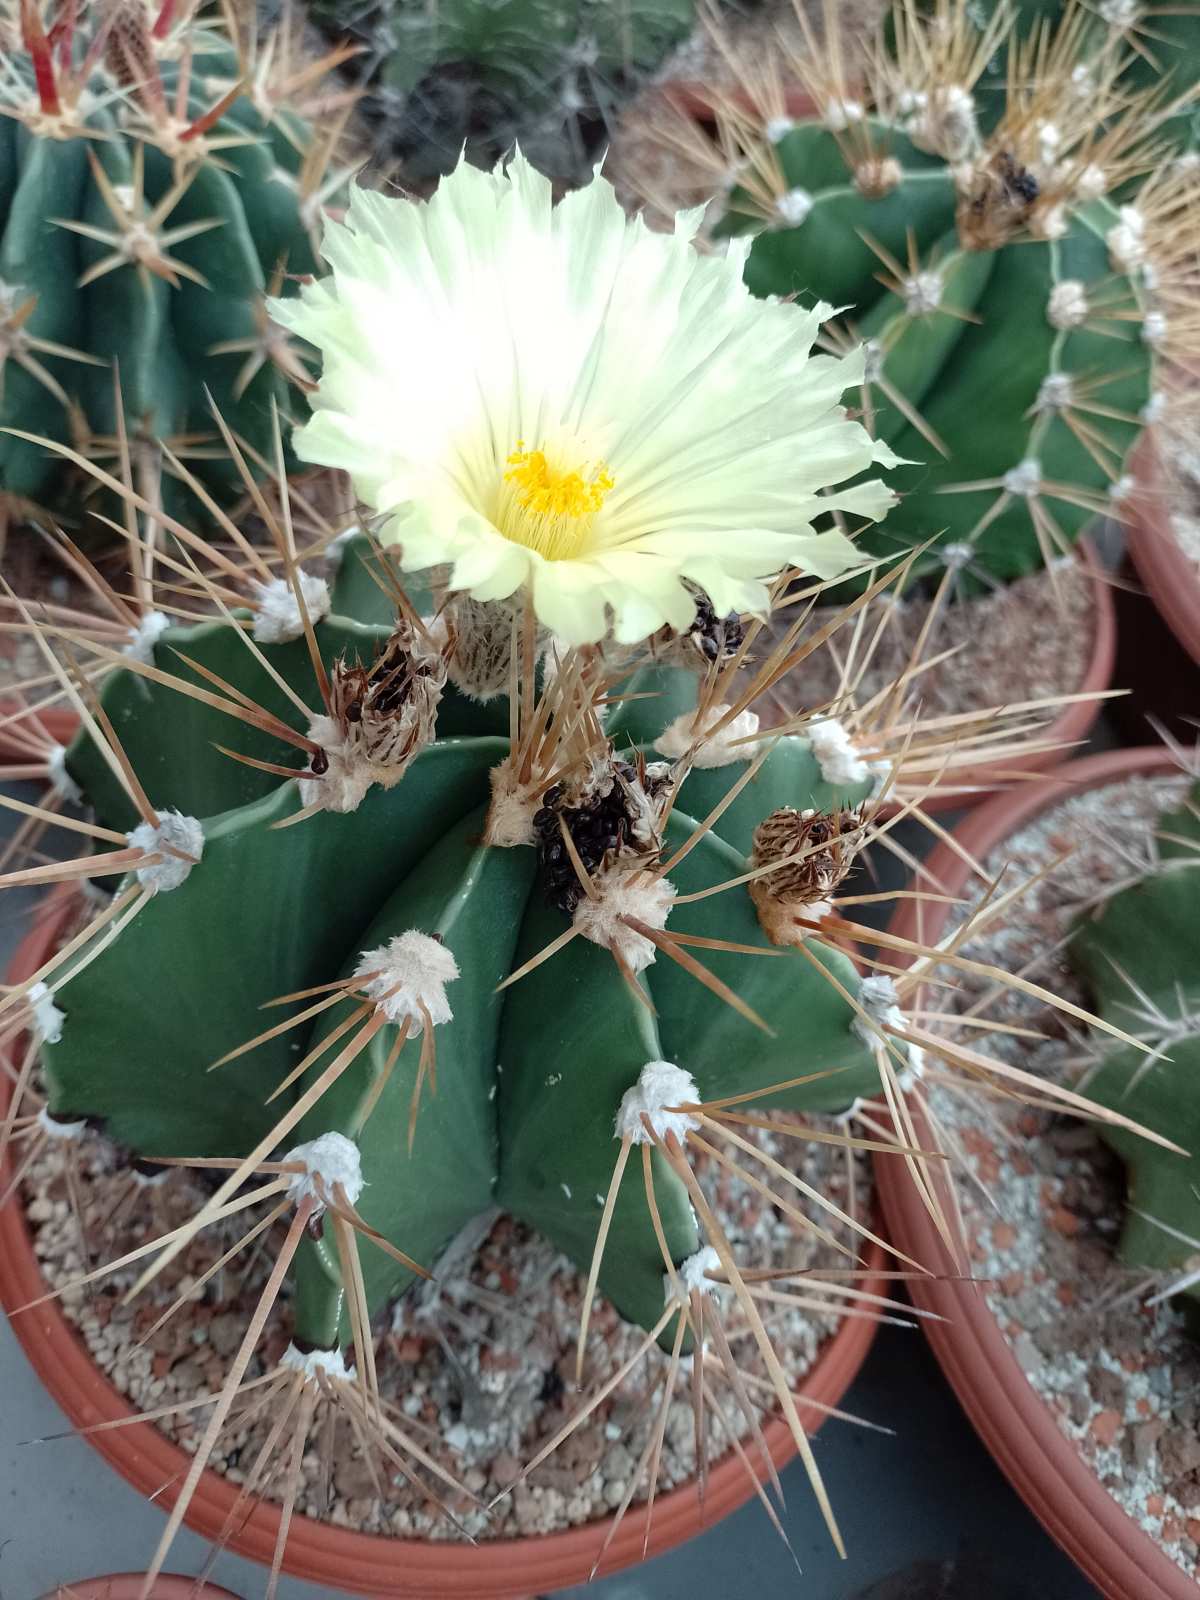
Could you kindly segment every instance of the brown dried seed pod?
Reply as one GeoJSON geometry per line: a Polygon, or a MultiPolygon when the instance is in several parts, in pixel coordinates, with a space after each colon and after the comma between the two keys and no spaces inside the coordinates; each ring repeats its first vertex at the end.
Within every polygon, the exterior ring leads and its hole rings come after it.
{"type": "Polygon", "coordinates": [[[650,653],[655,660],[704,671],[711,663],[732,659],[742,646],[745,631],[740,615],[736,611],[720,617],[706,594],[695,585],[689,585],[696,602],[696,613],[692,624],[681,633],[667,627],[652,636],[648,642],[650,653]]]}
{"type": "Polygon", "coordinates": [[[669,763],[655,763],[647,766],[640,755],[636,764],[614,759],[610,748],[608,755],[592,765],[585,778],[571,785],[556,785],[546,793],[533,821],[547,901],[570,916],[585,893],[561,833],[565,825],[584,870],[594,875],[618,855],[637,854],[653,855],[660,846],[660,819],[672,786],[669,763]]]}
{"type": "Polygon", "coordinates": [[[763,820],[754,831],[751,865],[754,869],[778,862],[778,867],[750,881],[749,887],[762,927],[774,944],[789,944],[805,936],[795,925],[797,914],[820,917],[828,908],[827,902],[849,873],[861,844],[862,818],[856,810],[842,810],[834,813],[780,808],[763,820]]]}
{"type": "Polygon", "coordinates": [[[163,103],[162,87],[149,20],[145,7],[136,0],[115,0],[105,9],[109,29],[104,51],[104,62],[110,74],[122,88],[133,90],[142,99],[156,106],[163,103]]]}

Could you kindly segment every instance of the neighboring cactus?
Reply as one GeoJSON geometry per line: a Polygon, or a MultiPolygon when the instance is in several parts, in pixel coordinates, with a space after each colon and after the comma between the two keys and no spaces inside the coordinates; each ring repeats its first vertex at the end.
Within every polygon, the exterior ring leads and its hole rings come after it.
{"type": "MultiPolygon", "coordinates": [[[[321,132],[301,114],[296,85],[307,93],[334,58],[303,74],[277,39],[260,67],[216,26],[167,0],[151,10],[143,0],[85,1],[45,15],[35,0],[0,4],[0,113],[0,426],[62,441],[107,464],[119,455],[122,427],[137,455],[157,464],[160,442],[195,464],[211,489],[232,483],[227,459],[201,442],[215,435],[209,395],[233,430],[261,453],[270,446],[273,405],[289,415],[311,378],[299,353],[268,318],[266,296],[293,293],[296,279],[317,270],[315,248],[338,116],[321,132]],[[124,417],[118,415],[114,368],[118,374],[124,417]]],[[[36,443],[0,432],[0,501],[72,507],[63,466],[36,443]]]]}
{"type": "Polygon", "coordinates": [[[1195,286],[1194,246],[1200,184],[1194,163],[1164,160],[1161,124],[1170,89],[1126,96],[1120,51],[1089,52],[1085,13],[1069,6],[1055,34],[1039,31],[1011,46],[1009,92],[991,130],[983,133],[974,91],[986,64],[1004,39],[1002,12],[979,34],[969,5],[947,0],[925,21],[908,5],[897,12],[890,52],[877,58],[862,83],[849,81],[834,55],[803,67],[819,115],[796,123],[765,104],[757,124],[742,106],[728,108],[722,155],[735,179],[718,232],[756,235],[745,275],[755,294],[820,297],[846,309],[839,341],[867,341],[871,357],[861,403],[868,426],[910,463],[888,476],[901,502],[865,541],[876,555],[892,556],[936,538],[919,565],[932,571],[943,559],[989,579],[1009,580],[1064,552],[1085,525],[1130,490],[1122,465],[1152,401],[1156,365],[1186,356],[1196,323],[1186,306],[1195,286]]]}
{"type": "Polygon", "coordinates": [[[562,182],[584,182],[609,143],[619,109],[693,25],[693,0],[420,0],[416,3],[382,0],[355,12],[341,6],[317,5],[314,15],[334,36],[346,31],[363,42],[371,67],[365,111],[378,120],[380,153],[398,158],[403,179],[422,184],[454,167],[464,146],[474,162],[489,167],[516,143],[543,170],[562,182]]]}
{"type": "MultiPolygon", "coordinates": [[[[1086,912],[1074,930],[1071,959],[1088,984],[1100,1015],[1145,1040],[1153,1055],[1130,1047],[1107,1050],[1085,1084],[1089,1097],[1176,1141],[1190,1156],[1173,1152],[1112,1126],[1102,1126],[1103,1136],[1127,1163],[1129,1204],[1120,1242],[1120,1254],[1129,1264],[1175,1274],[1195,1268],[1200,1232],[1200,935],[1197,931],[1197,892],[1200,887],[1200,788],[1196,786],[1181,807],[1160,817],[1152,861],[1143,878],[1105,900],[1098,912],[1086,912]]],[[[1193,1298],[1200,1296],[1200,1280],[1188,1284],[1193,1298]]]]}

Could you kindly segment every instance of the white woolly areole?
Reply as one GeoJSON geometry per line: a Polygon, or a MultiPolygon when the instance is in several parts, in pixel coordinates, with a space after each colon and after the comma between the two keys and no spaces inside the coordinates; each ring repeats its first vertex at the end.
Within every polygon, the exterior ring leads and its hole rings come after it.
{"type": "Polygon", "coordinates": [[[776,204],[776,211],[779,218],[784,224],[791,226],[799,226],[804,223],[811,211],[814,203],[812,195],[802,187],[795,187],[778,197],[776,204]]]}
{"type": "Polygon", "coordinates": [[[682,1144],[688,1132],[700,1126],[696,1117],[687,1112],[667,1110],[668,1107],[701,1102],[701,1097],[692,1075],[675,1064],[656,1060],[644,1064],[636,1084],[623,1094],[616,1116],[614,1137],[637,1144],[653,1142],[642,1120],[644,1114],[660,1141],[672,1133],[682,1144]]]}
{"type": "Polygon", "coordinates": [[[1139,415],[1141,421],[1147,424],[1152,424],[1160,421],[1167,411],[1167,400],[1165,394],[1161,392],[1153,392],[1140,410],[1139,415]]]}
{"type": "Polygon", "coordinates": [[[1002,480],[1004,489],[1009,494],[1028,498],[1039,493],[1042,481],[1041,461],[1031,457],[1023,460],[1004,474],[1002,480]]]}
{"type": "Polygon", "coordinates": [[[902,1092],[907,1093],[923,1078],[926,1068],[925,1052],[921,1047],[911,1043],[906,1043],[907,1065],[897,1075],[897,1083],[902,1092]]]}
{"type": "Polygon", "coordinates": [[[592,879],[597,898],[585,896],[576,907],[573,917],[574,925],[585,938],[618,954],[633,973],[640,972],[655,961],[656,949],[652,942],[621,919],[631,917],[656,930],[664,928],[677,891],[667,878],[652,876],[643,866],[622,867],[618,865],[592,879]]]}
{"type": "Polygon", "coordinates": [[[966,541],[951,541],[939,547],[937,553],[943,565],[948,568],[958,570],[967,566],[974,560],[976,552],[974,546],[966,541]]]}
{"type": "MultiPolygon", "coordinates": [[[[720,1256],[713,1246],[707,1245],[684,1260],[676,1269],[675,1282],[681,1284],[688,1295],[697,1291],[714,1297],[724,1285],[713,1280],[706,1275],[710,1272],[719,1272],[723,1270],[720,1256]]],[[[676,1294],[671,1274],[664,1274],[664,1297],[667,1302],[671,1302],[676,1294]]]]}
{"type": "Polygon", "coordinates": [[[716,768],[751,760],[756,752],[752,745],[737,742],[753,737],[759,730],[759,718],[753,711],[745,711],[732,718],[712,735],[708,733],[731,710],[727,704],[720,704],[708,709],[704,719],[704,729],[700,728],[701,712],[685,713],[673,720],[655,742],[655,749],[672,760],[680,759],[696,744],[691,764],[697,769],[716,768]]]}
{"type": "Polygon", "coordinates": [[[854,784],[867,781],[872,775],[870,764],[859,755],[849,732],[839,718],[815,718],[804,730],[824,781],[834,785],[854,784]]]}
{"type": "Polygon", "coordinates": [[[1067,279],[1057,283],[1051,292],[1047,304],[1047,319],[1052,326],[1060,330],[1077,328],[1084,322],[1090,312],[1085,286],[1080,281],[1067,279]]]}
{"type": "Polygon", "coordinates": [[[862,121],[864,113],[863,105],[856,100],[835,98],[826,102],[821,109],[821,117],[825,127],[834,132],[842,131],[852,125],[862,121]]]}
{"type": "Polygon", "coordinates": [[[43,1106],[37,1114],[37,1123],[42,1132],[51,1139],[59,1141],[77,1141],[83,1137],[87,1126],[86,1119],[66,1121],[57,1119],[43,1106]]]}
{"type": "Polygon", "coordinates": [[[124,655],[143,664],[152,665],[154,648],[160,638],[170,625],[168,617],[159,611],[153,610],[144,614],[136,626],[129,631],[128,641],[123,650],[124,655]]]}
{"type": "Polygon", "coordinates": [[[348,1382],[351,1375],[340,1347],[330,1350],[315,1349],[306,1353],[299,1350],[293,1342],[289,1344],[278,1364],[283,1369],[302,1373],[306,1379],[315,1383],[319,1374],[336,1381],[348,1382]]]}
{"type": "Polygon", "coordinates": [[[1040,411],[1053,411],[1069,406],[1073,397],[1073,386],[1070,374],[1063,372],[1050,372],[1041,381],[1035,407],[1040,411]]]}
{"type": "MultiPolygon", "coordinates": [[[[256,583],[253,590],[253,601],[255,612],[252,635],[256,642],[268,644],[284,643],[303,637],[304,623],[291,582],[286,578],[275,578],[268,582],[256,583]]],[[[328,615],[331,608],[330,592],[325,579],[301,570],[298,574],[299,587],[310,622],[315,624],[328,615]]]]}
{"type": "Polygon", "coordinates": [[[902,290],[906,311],[913,316],[930,314],[938,309],[941,303],[944,286],[943,275],[933,269],[917,273],[903,280],[902,290]]]}
{"type": "MultiPolygon", "coordinates": [[[[905,1015],[899,1007],[899,996],[896,992],[896,985],[886,974],[878,973],[862,980],[858,991],[859,1004],[873,1022],[877,1022],[882,1027],[901,1027],[905,1015]]],[[[861,1018],[854,1018],[854,1031],[866,1038],[877,1037],[861,1018]]]]}
{"type": "Polygon", "coordinates": [[[344,740],[337,720],[319,713],[310,720],[307,736],[322,749],[328,761],[327,771],[320,777],[299,777],[296,784],[303,807],[318,803],[326,810],[341,814],[354,812],[381,773],[357,746],[344,740]]]}
{"type": "Polygon", "coordinates": [[[185,882],[192,869],[203,858],[204,834],[200,821],[173,810],[160,810],[155,813],[159,820],[156,827],[144,822],[126,835],[128,844],[147,853],[161,852],[161,859],[135,867],[135,875],[141,885],[152,892],[163,892],[175,889],[185,882]]]}
{"type": "Polygon", "coordinates": [[[39,980],[28,990],[27,999],[33,1013],[34,1021],[38,1033],[43,1042],[56,1045],[61,1039],[65,1014],[54,1002],[52,991],[44,982],[39,980]]]}
{"type": "Polygon", "coordinates": [[[1091,200],[1101,198],[1107,191],[1108,183],[1106,173],[1102,167],[1091,162],[1081,170],[1075,184],[1076,195],[1082,200],[1091,200]]]}
{"type": "Polygon", "coordinates": [[[302,1164],[304,1172],[290,1175],[288,1197],[296,1205],[309,1198],[317,1202],[314,1215],[320,1215],[333,1195],[334,1185],[340,1184],[350,1206],[355,1205],[364,1187],[360,1155],[357,1145],[343,1134],[331,1131],[289,1150],[282,1159],[285,1164],[302,1164]]]}
{"type": "Polygon", "coordinates": [[[65,746],[53,744],[46,757],[47,775],[53,793],[68,804],[79,804],[83,799],[83,792],[71,776],[66,765],[67,750],[65,746]]]}
{"type": "Polygon", "coordinates": [[[1168,330],[1168,324],[1166,316],[1161,311],[1151,310],[1145,314],[1142,326],[1141,335],[1144,342],[1152,346],[1160,344],[1165,340],[1168,330]]]}
{"type": "Polygon", "coordinates": [[[426,1012],[433,1026],[452,1021],[453,1013],[445,993],[446,984],[460,977],[459,968],[453,953],[440,941],[415,928],[394,937],[385,945],[364,952],[355,969],[355,978],[375,974],[363,987],[363,992],[392,1024],[409,1023],[409,1037],[418,1037],[424,1032],[426,1012]]]}
{"type": "Polygon", "coordinates": [[[786,116],[769,118],[765,126],[765,133],[767,138],[772,144],[776,144],[790,133],[796,126],[794,119],[786,116]]]}
{"type": "Polygon", "coordinates": [[[1132,475],[1125,474],[1109,485],[1108,494],[1109,498],[1113,503],[1118,504],[1131,496],[1136,488],[1136,482],[1132,475]]]}
{"type": "Polygon", "coordinates": [[[1046,240],[1060,239],[1066,235],[1069,227],[1069,217],[1064,204],[1057,203],[1033,215],[1030,226],[1034,237],[1046,240]]]}
{"type": "Polygon", "coordinates": [[[1119,221],[1106,233],[1106,243],[1112,263],[1118,269],[1128,270],[1142,264],[1145,256],[1145,219],[1135,206],[1124,205],[1119,208],[1119,221]]]}

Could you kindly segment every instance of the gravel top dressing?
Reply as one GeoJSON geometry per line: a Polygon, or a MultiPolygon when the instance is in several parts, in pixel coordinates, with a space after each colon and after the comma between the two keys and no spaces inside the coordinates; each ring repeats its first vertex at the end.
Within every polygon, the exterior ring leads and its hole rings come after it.
{"type": "MultiPolygon", "coordinates": [[[[1200,1575],[1200,1348],[1187,1334],[1182,1310],[1170,1303],[1148,1308],[1146,1299],[1158,1285],[1114,1256],[1125,1204],[1124,1168],[1090,1126],[1036,1109],[951,1092],[934,1082],[930,1085],[930,1108],[970,1172],[958,1184],[975,1277],[988,1281],[987,1300],[1026,1375],[1080,1455],[1120,1506],[1187,1572],[1200,1575]]],[[[1030,876],[1072,845],[1071,856],[964,950],[969,957],[1024,972],[1041,984],[1085,1006],[1090,1002],[1061,951],[1043,959],[1069,932],[1080,909],[1108,886],[1129,877],[1132,859],[1145,859],[1159,812],[1179,804],[1187,787],[1182,778],[1132,778],[1069,799],[1008,838],[983,863],[989,874],[1010,862],[1005,887],[1030,876]]],[[[1076,1086],[1085,1068],[1089,1043],[1034,999],[1009,993],[985,1015],[1042,1031],[1044,1042],[989,1035],[987,1047],[1031,1071],[1076,1086]]],[[[987,989],[985,981],[964,977],[957,1004],[963,1009],[987,989]]]]}
{"type": "MultiPolygon", "coordinates": [[[[583,1281],[563,1255],[511,1218],[482,1218],[474,1236],[462,1236],[438,1291],[424,1285],[395,1307],[377,1348],[382,1396],[399,1406],[414,1437],[485,1504],[516,1482],[523,1466],[578,1407],[574,1370],[583,1281]]],[[[62,1303],[104,1373],[141,1410],[179,1404],[219,1388],[274,1256],[274,1248],[238,1258],[196,1293],[194,1284],[238,1236],[215,1227],[202,1234],[131,1306],[120,1304],[135,1269],[112,1274],[89,1291],[68,1290],[62,1303]],[[154,1323],[179,1294],[191,1297],[175,1317],[145,1338],[154,1323]]],[[[486,1514],[466,1496],[445,1496],[465,1532],[482,1539],[551,1532],[600,1518],[618,1506],[658,1417],[648,1394],[669,1363],[656,1347],[638,1368],[542,1466],[486,1514]]],[[[366,1532],[436,1539],[461,1537],[421,1490],[364,1459],[343,1423],[329,1453],[317,1440],[306,1453],[297,1510],[366,1532]],[[330,1466],[332,1493],[326,1505],[322,1485],[330,1466]]],[[[89,1267],[117,1256],[192,1215],[199,1191],[193,1176],[179,1170],[153,1186],[139,1186],[105,1141],[89,1136],[78,1146],[89,1267]]],[[[748,1185],[697,1158],[695,1163],[740,1261],[759,1267],[844,1267],[846,1258],[792,1224],[748,1185]]],[[[85,1271],[80,1234],[56,1150],[36,1163],[25,1184],[26,1212],[49,1283],[62,1286],[85,1271]]],[[[858,1157],[850,1168],[845,1150],[748,1130],[774,1156],[842,1207],[865,1217],[871,1201],[869,1173],[858,1157]]],[[[763,1309],[789,1379],[800,1382],[839,1320],[823,1312],[763,1309]]],[[[645,1336],[600,1299],[593,1310],[584,1390],[633,1355],[645,1336]]],[[[690,1382],[681,1374],[669,1414],[658,1487],[660,1494],[694,1476],[696,1464],[690,1382]]],[[[259,1414],[229,1425],[211,1465],[238,1483],[276,1419],[259,1414]]],[[[724,1295],[724,1323],[753,1401],[769,1413],[773,1404],[754,1345],[730,1296],[724,1295]]],[[[729,1449],[728,1428],[743,1438],[750,1429],[720,1374],[714,1380],[725,1417],[706,1412],[708,1461],[729,1449]]],[[[289,1342],[290,1316],[286,1301],[272,1315],[249,1377],[276,1363],[289,1342]]],[[[208,1412],[200,1409],[158,1424],[185,1448],[194,1449],[208,1412]]],[[[801,1420],[815,1423],[815,1410],[801,1402],[801,1420]]],[[[848,1231],[832,1222],[830,1230],[844,1241],[848,1231]]]]}

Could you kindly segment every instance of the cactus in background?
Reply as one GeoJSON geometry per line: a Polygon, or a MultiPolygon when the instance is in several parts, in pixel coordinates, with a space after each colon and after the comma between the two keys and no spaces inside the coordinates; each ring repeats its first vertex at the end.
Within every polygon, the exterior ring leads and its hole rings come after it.
{"type": "Polygon", "coordinates": [[[354,15],[341,6],[316,6],[314,15],[333,35],[348,30],[363,42],[373,65],[364,110],[380,120],[379,149],[397,158],[405,182],[423,184],[454,167],[465,144],[469,159],[489,167],[517,143],[539,168],[562,182],[583,183],[609,142],[619,109],[692,28],[694,0],[417,0],[417,4],[382,0],[354,15]]]}
{"type": "Polygon", "coordinates": [[[1064,552],[1085,525],[1130,490],[1122,465],[1144,419],[1153,413],[1156,369],[1176,359],[1188,366],[1194,341],[1195,229],[1200,182],[1192,160],[1168,161],[1162,119],[1173,94],[1169,84],[1130,95],[1125,90],[1126,52],[1091,47],[1090,12],[1069,5],[1055,29],[1046,23],[1010,43],[1008,88],[1000,115],[984,118],[976,101],[981,74],[1007,37],[1004,11],[978,31],[969,4],[945,0],[929,18],[904,5],[894,16],[890,46],[856,82],[842,69],[840,47],[798,63],[819,114],[794,122],[763,92],[757,117],[732,104],[721,117],[719,161],[734,178],[718,233],[754,236],[745,278],[756,294],[823,298],[847,309],[831,347],[865,339],[870,356],[861,405],[867,425],[909,463],[888,476],[901,502],[865,541],[876,555],[894,556],[938,536],[918,565],[931,572],[946,560],[987,582],[1011,579],[1064,552]]]}
{"type": "MultiPolygon", "coordinates": [[[[231,486],[229,461],[202,443],[215,434],[208,396],[249,447],[264,453],[270,443],[272,406],[290,415],[311,379],[302,355],[273,324],[266,310],[267,295],[293,293],[296,279],[317,271],[315,245],[341,114],[319,132],[301,110],[337,54],[316,65],[297,61],[288,37],[278,36],[259,54],[171,0],[64,3],[47,16],[36,0],[6,0],[0,14],[0,284],[0,426],[50,438],[112,465],[125,432],[141,465],[140,488],[149,493],[162,445],[195,462],[210,490],[231,486]]],[[[30,440],[0,433],[0,501],[72,507],[61,463],[30,440]]]]}
{"type": "Polygon", "coordinates": [[[1200,1281],[1192,1278],[1200,1229],[1200,986],[1200,948],[1194,923],[1200,863],[1200,786],[1195,786],[1180,809],[1161,816],[1152,860],[1142,878],[1107,899],[1098,912],[1083,915],[1071,941],[1072,962],[1090,986],[1099,1014],[1125,1028],[1153,1048],[1151,1056],[1131,1047],[1107,1050],[1085,1084],[1089,1097],[1173,1139],[1190,1157],[1151,1145],[1120,1128],[1105,1126],[1102,1134],[1127,1164],[1129,1206],[1120,1241],[1121,1257],[1132,1265],[1189,1277],[1185,1287],[1194,1299],[1200,1295],[1200,1281]]]}

